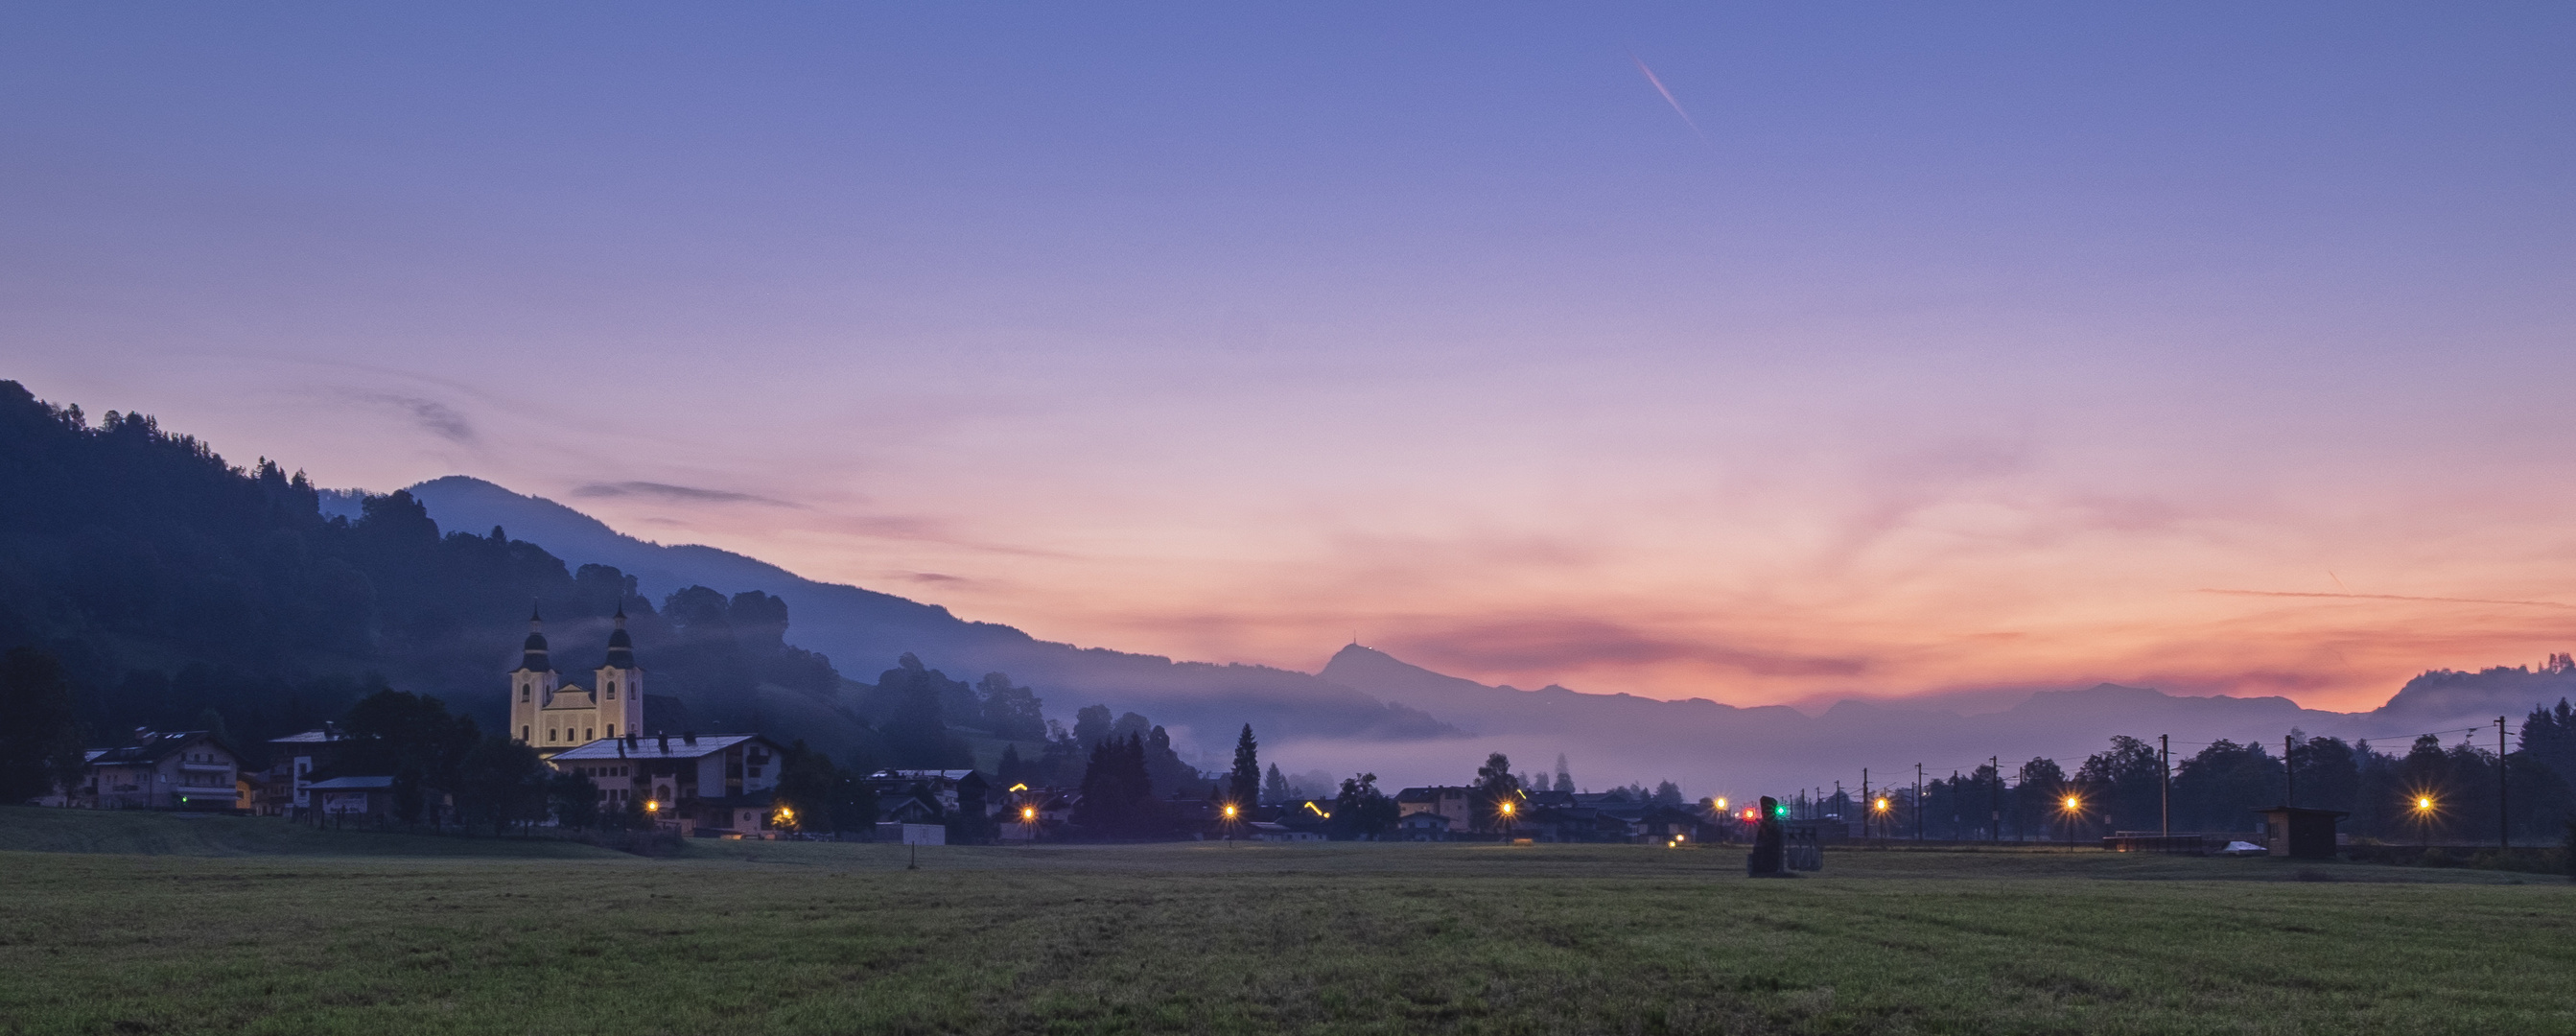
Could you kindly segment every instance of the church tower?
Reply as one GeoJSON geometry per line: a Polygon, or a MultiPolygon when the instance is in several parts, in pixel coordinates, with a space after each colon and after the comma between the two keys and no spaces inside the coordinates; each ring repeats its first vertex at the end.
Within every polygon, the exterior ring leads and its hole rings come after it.
{"type": "MultiPolygon", "coordinates": [[[[542,618],[532,606],[529,634],[524,643],[522,665],[511,673],[511,736],[523,743],[535,743],[539,711],[551,703],[558,686],[559,677],[549,661],[548,644],[542,632],[542,618]]],[[[623,637],[621,618],[619,637],[623,637]]]]}
{"type": "Polygon", "coordinates": [[[596,672],[597,716],[605,725],[603,736],[609,738],[633,735],[640,736],[643,732],[642,679],[644,671],[636,662],[621,603],[614,617],[614,629],[609,639],[605,661],[596,672]]]}

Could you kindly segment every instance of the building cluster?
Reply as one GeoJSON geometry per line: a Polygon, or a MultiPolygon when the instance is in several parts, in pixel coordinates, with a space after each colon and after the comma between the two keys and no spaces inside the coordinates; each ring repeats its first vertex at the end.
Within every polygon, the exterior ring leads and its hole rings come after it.
{"type": "MultiPolygon", "coordinates": [[[[776,798],[785,752],[763,734],[644,733],[643,680],[621,611],[589,686],[566,683],[554,668],[541,617],[532,615],[519,666],[507,674],[511,737],[531,748],[551,772],[588,778],[601,814],[630,818],[687,837],[774,838],[803,827],[776,798]]],[[[330,725],[269,741],[266,768],[252,768],[238,749],[210,731],[135,731],[130,745],[90,752],[84,778],[47,801],[63,806],[230,812],[336,826],[390,826],[403,811],[401,778],[368,765],[347,732],[330,725]]],[[[1404,788],[1394,796],[1395,820],[1368,837],[1414,841],[1663,842],[1719,838],[1730,820],[1719,810],[1660,804],[1623,793],[1515,792],[1499,799],[1463,785],[1404,788]]],[[[974,770],[882,770],[861,778],[876,793],[878,837],[936,843],[957,825],[1005,842],[1049,841],[1074,836],[1083,793],[1021,784],[996,791],[974,770]]],[[[1183,794],[1154,804],[1155,826],[1169,837],[1293,842],[1352,836],[1352,825],[1334,823],[1332,799],[1242,804],[1183,794]]],[[[455,796],[443,789],[414,787],[411,813],[429,825],[462,822],[455,796]]]]}

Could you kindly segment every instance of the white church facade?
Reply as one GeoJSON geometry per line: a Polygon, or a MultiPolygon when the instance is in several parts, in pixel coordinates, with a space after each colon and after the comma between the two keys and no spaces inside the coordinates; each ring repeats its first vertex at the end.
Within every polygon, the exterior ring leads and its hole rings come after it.
{"type": "Polygon", "coordinates": [[[643,717],[643,670],[636,662],[622,607],[615,616],[605,660],[595,671],[593,685],[562,684],[550,661],[541,615],[532,613],[521,666],[512,672],[511,725],[513,736],[548,757],[581,744],[642,734],[643,717]]]}

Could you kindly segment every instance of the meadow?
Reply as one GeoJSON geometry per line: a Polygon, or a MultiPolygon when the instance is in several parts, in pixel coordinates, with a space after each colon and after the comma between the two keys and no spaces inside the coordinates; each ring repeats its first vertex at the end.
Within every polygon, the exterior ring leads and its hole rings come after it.
{"type": "Polygon", "coordinates": [[[1369,844],[930,847],[913,871],[901,846],[695,842],[676,858],[644,859],[562,842],[303,832],[272,821],[0,809],[0,1031],[12,1033],[460,1033],[1339,1032],[2152,1033],[2535,1032],[2576,1030],[2576,887],[2547,876],[2354,864],[2138,857],[2095,852],[1830,850],[1822,875],[1752,882],[1735,850],[1644,847],[1369,844]]]}

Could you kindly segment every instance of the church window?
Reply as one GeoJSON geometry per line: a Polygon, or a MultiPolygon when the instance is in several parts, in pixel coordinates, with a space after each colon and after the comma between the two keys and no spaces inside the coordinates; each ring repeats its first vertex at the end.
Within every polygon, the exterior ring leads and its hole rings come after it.
{"type": "Polygon", "coordinates": [[[612,700],[616,699],[617,687],[615,682],[612,680],[606,682],[605,689],[605,695],[607,699],[612,700]]]}
{"type": "Polygon", "coordinates": [[[523,725],[522,732],[521,741],[526,742],[532,739],[532,731],[530,727],[523,725]]]}
{"type": "Polygon", "coordinates": [[[549,728],[549,735],[547,740],[551,743],[557,740],[557,730],[553,728],[549,728]]]}
{"type": "Polygon", "coordinates": [[[532,685],[523,682],[521,699],[522,703],[530,701],[532,685]]]}
{"type": "Polygon", "coordinates": [[[613,723],[607,726],[608,736],[611,740],[617,737],[615,726],[613,723]]]}
{"type": "Polygon", "coordinates": [[[594,732],[592,728],[585,728],[585,741],[591,740],[595,740],[594,732]]]}

